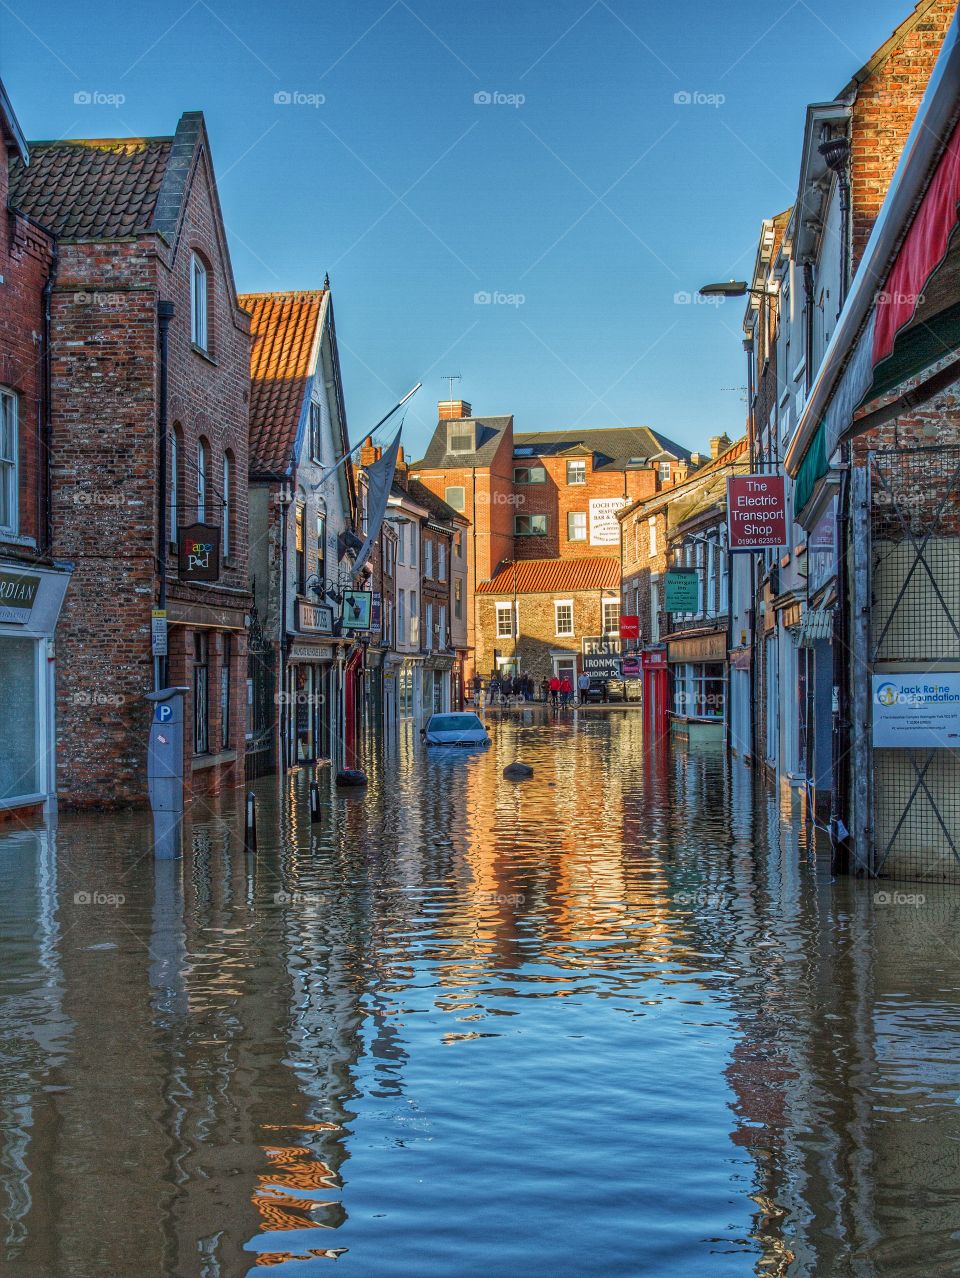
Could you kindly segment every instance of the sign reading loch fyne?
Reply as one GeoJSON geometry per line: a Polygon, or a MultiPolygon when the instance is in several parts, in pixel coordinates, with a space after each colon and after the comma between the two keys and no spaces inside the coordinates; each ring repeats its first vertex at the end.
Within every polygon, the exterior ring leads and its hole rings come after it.
{"type": "Polygon", "coordinates": [[[220,528],[215,526],[199,523],[179,528],[179,576],[182,581],[211,582],[219,580],[220,574],[220,528]]]}
{"type": "Polygon", "coordinates": [[[783,548],[787,546],[786,502],[784,480],[783,476],[757,474],[727,478],[727,505],[729,545],[730,552],[746,552],[770,548],[783,548]]]}

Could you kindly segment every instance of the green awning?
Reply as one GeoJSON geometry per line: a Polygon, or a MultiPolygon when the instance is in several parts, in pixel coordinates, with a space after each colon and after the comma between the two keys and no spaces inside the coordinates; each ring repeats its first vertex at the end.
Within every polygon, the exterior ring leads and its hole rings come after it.
{"type": "Polygon", "coordinates": [[[825,424],[821,421],[799,468],[796,475],[794,487],[794,518],[797,518],[812,496],[817,482],[828,472],[828,461],[826,451],[825,424]]]}

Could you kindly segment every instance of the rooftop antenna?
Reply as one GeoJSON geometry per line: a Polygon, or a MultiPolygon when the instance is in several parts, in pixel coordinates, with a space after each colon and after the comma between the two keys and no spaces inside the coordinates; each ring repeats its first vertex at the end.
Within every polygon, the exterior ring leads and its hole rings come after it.
{"type": "Polygon", "coordinates": [[[445,375],[442,380],[448,380],[449,390],[448,402],[453,402],[454,398],[454,390],[453,383],[458,380],[462,380],[462,375],[458,373],[459,374],[445,375]]]}

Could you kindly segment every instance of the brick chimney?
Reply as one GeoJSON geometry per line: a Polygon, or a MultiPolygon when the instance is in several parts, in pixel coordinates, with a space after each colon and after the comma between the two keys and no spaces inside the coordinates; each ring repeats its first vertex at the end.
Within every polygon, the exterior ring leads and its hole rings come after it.
{"type": "Polygon", "coordinates": [[[402,445],[398,451],[394,480],[404,490],[408,490],[409,472],[409,467],[406,461],[402,445]]]}
{"type": "Polygon", "coordinates": [[[709,441],[710,454],[711,460],[716,460],[720,454],[730,448],[732,442],[727,435],[725,434],[719,436],[711,437],[709,441]]]}
{"type": "Polygon", "coordinates": [[[438,401],[438,421],[470,418],[472,414],[472,405],[468,402],[461,399],[457,400],[438,401]]]}
{"type": "Polygon", "coordinates": [[[368,436],[365,440],[361,448],[360,457],[360,466],[367,467],[380,460],[382,453],[382,447],[373,445],[372,436],[368,436]]]}

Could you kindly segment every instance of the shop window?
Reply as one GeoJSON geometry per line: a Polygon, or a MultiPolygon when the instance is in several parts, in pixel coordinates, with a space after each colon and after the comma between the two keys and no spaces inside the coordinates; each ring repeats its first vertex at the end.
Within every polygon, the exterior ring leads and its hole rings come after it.
{"type": "Polygon", "coordinates": [[[8,800],[39,793],[41,789],[41,752],[37,749],[38,713],[39,707],[37,641],[17,636],[0,637],[0,721],[3,725],[3,742],[0,751],[0,800],[8,800]]]}
{"type": "Polygon", "coordinates": [[[232,668],[232,635],[224,634],[222,642],[223,646],[220,674],[220,705],[221,749],[226,750],[230,749],[231,735],[231,695],[230,691],[232,668]]]}
{"type": "Polygon", "coordinates": [[[194,754],[209,754],[209,636],[207,632],[201,631],[194,634],[193,698],[194,720],[194,754]]]}

